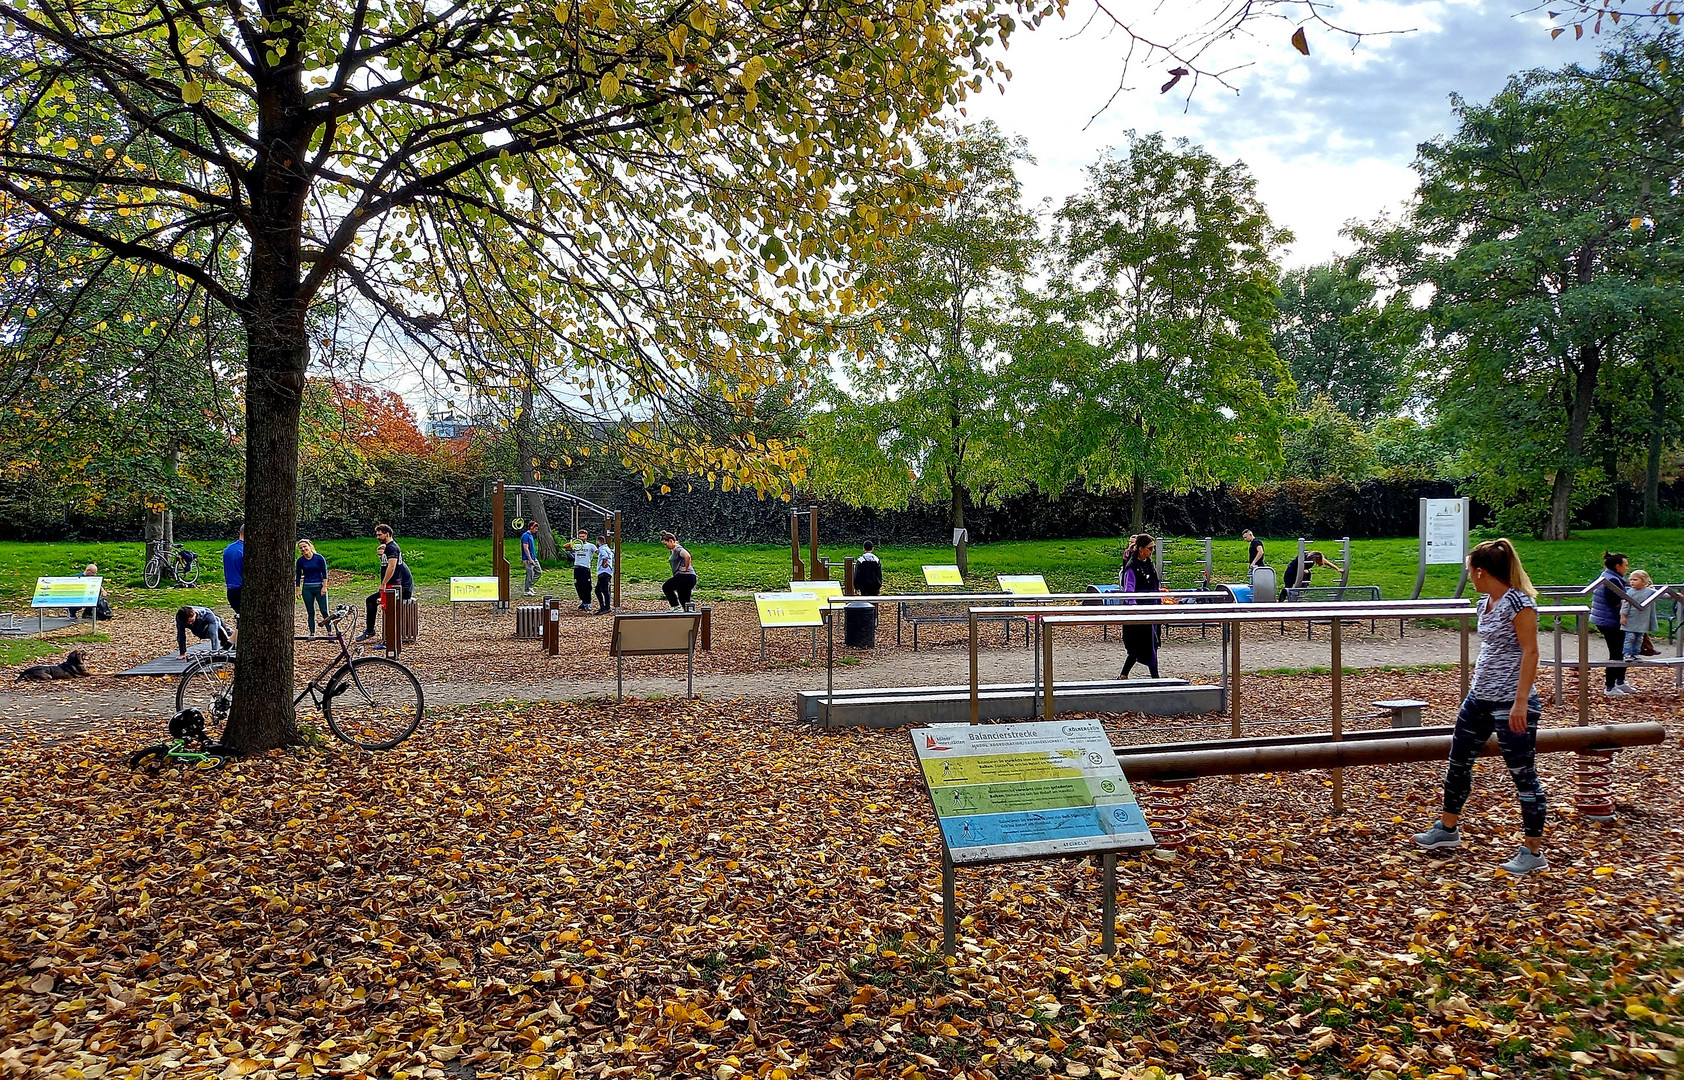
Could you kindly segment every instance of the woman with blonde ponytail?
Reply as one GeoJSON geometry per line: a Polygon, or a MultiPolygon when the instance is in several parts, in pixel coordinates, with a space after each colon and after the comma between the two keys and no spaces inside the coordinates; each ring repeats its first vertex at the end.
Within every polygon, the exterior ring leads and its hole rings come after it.
{"type": "Polygon", "coordinates": [[[1536,593],[1511,542],[1505,538],[1478,544],[1468,556],[1469,578],[1479,594],[1478,629],[1481,645],[1470,690],[1457,716],[1444,787],[1441,822],[1412,839],[1424,851],[1460,847],[1459,816],[1471,790],[1473,764],[1481,748],[1494,732],[1519,797],[1524,840],[1517,854],[1500,868],[1515,876],[1549,868],[1541,850],[1547,806],[1544,790],[1535,768],[1536,738],[1542,705],[1532,691],[1538,668],[1536,593]],[[1507,723],[1499,726],[1498,716],[1505,712],[1507,723]]]}

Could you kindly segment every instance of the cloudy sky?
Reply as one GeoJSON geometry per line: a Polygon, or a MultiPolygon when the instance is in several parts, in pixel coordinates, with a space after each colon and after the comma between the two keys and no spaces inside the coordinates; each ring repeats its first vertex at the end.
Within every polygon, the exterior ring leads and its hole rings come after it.
{"type": "MultiPolygon", "coordinates": [[[[1105,108],[1118,83],[1126,39],[1097,20],[1084,27],[1093,0],[1073,0],[1066,21],[1017,37],[1003,56],[1013,75],[1003,96],[989,89],[967,105],[970,118],[991,117],[1007,132],[1024,136],[1037,163],[1022,171],[1029,202],[1060,201],[1082,188],[1084,167],[1133,129],[1189,138],[1223,158],[1243,160],[1258,179],[1260,195],[1274,218],[1297,236],[1285,260],[1290,265],[1311,264],[1350,247],[1338,234],[1348,219],[1370,219],[1399,207],[1413,190],[1415,145],[1452,128],[1451,93],[1476,101],[1490,97],[1516,70],[1594,61],[1600,44],[1589,35],[1577,43],[1570,32],[1552,41],[1546,16],[1521,0],[1424,0],[1418,3],[1359,0],[1328,9],[1330,22],[1368,32],[1412,30],[1397,34],[1370,33],[1357,42],[1318,26],[1306,30],[1312,55],[1303,58],[1288,44],[1293,24],[1267,19],[1252,24],[1251,34],[1216,46],[1206,64],[1237,68],[1227,77],[1234,89],[1203,81],[1188,101],[1184,84],[1164,96],[1157,92],[1172,64],[1160,58],[1131,70],[1127,89],[1105,108]]],[[[1218,0],[1178,0],[1156,6],[1143,0],[1107,3],[1114,13],[1140,13],[1142,33],[1166,38],[1190,28],[1190,19],[1213,11],[1218,0]]]]}

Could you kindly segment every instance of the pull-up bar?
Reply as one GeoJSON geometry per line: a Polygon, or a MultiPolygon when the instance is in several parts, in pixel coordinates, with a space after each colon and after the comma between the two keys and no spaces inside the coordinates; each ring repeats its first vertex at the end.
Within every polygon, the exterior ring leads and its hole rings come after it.
{"type": "Polygon", "coordinates": [[[571,492],[532,485],[510,485],[497,480],[492,491],[492,525],[493,567],[499,590],[498,609],[506,611],[511,601],[510,568],[504,552],[506,524],[505,517],[506,493],[532,494],[540,498],[553,498],[570,506],[574,510],[575,532],[578,511],[582,511],[601,516],[604,522],[604,532],[612,534],[614,555],[613,582],[613,607],[617,610],[621,604],[621,514],[571,492]]]}

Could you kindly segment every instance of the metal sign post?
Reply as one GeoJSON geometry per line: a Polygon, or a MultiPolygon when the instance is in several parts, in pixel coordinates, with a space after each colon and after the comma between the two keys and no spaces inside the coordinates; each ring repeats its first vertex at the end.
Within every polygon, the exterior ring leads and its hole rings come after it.
{"type": "Polygon", "coordinates": [[[1468,552],[1470,502],[1468,498],[1434,499],[1422,498],[1419,502],[1419,532],[1418,571],[1412,599],[1419,599],[1423,588],[1428,566],[1461,564],[1463,568],[1455,594],[1459,599],[1467,584],[1466,556],[1468,552]]]}

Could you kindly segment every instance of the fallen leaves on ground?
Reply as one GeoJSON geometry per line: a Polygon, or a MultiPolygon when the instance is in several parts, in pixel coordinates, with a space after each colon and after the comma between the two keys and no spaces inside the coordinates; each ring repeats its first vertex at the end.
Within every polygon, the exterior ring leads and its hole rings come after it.
{"type": "MultiPolygon", "coordinates": [[[[1441,767],[1433,763],[1349,771],[1349,814],[1331,818],[1325,773],[1202,781],[1192,792],[1192,843],[1173,858],[1122,861],[1118,957],[1099,954],[1099,874],[1090,862],[1040,862],[960,871],[958,957],[940,956],[940,849],[904,732],[819,732],[742,701],[474,707],[439,716],[398,751],[369,756],[335,745],[241,761],[216,774],[130,774],[121,753],[157,736],[156,725],[114,720],[112,732],[50,750],[16,739],[0,756],[0,1069],[29,1076],[470,1077],[936,1078],[1359,1075],[1364,1076],[1671,1075],[1683,1040],[1684,949],[1676,936],[1684,851],[1677,745],[1622,753],[1616,779],[1620,824],[1605,830],[1572,817],[1567,760],[1545,761],[1552,809],[1549,873],[1517,882],[1493,868],[1512,851],[1516,810],[1500,764],[1481,763],[1467,820],[1468,846],[1448,861],[1412,853],[1405,837],[1432,818],[1441,767]]],[[[1256,678],[1252,719],[1325,716],[1325,678],[1256,678]]],[[[1352,677],[1348,701],[1396,696],[1397,676],[1352,677]]],[[[1684,725],[1674,698],[1624,706],[1666,721],[1675,741],[1684,725]]],[[[1455,693],[1452,674],[1407,692],[1455,693]]],[[[1119,733],[1161,718],[1108,717],[1119,733]]]]}

